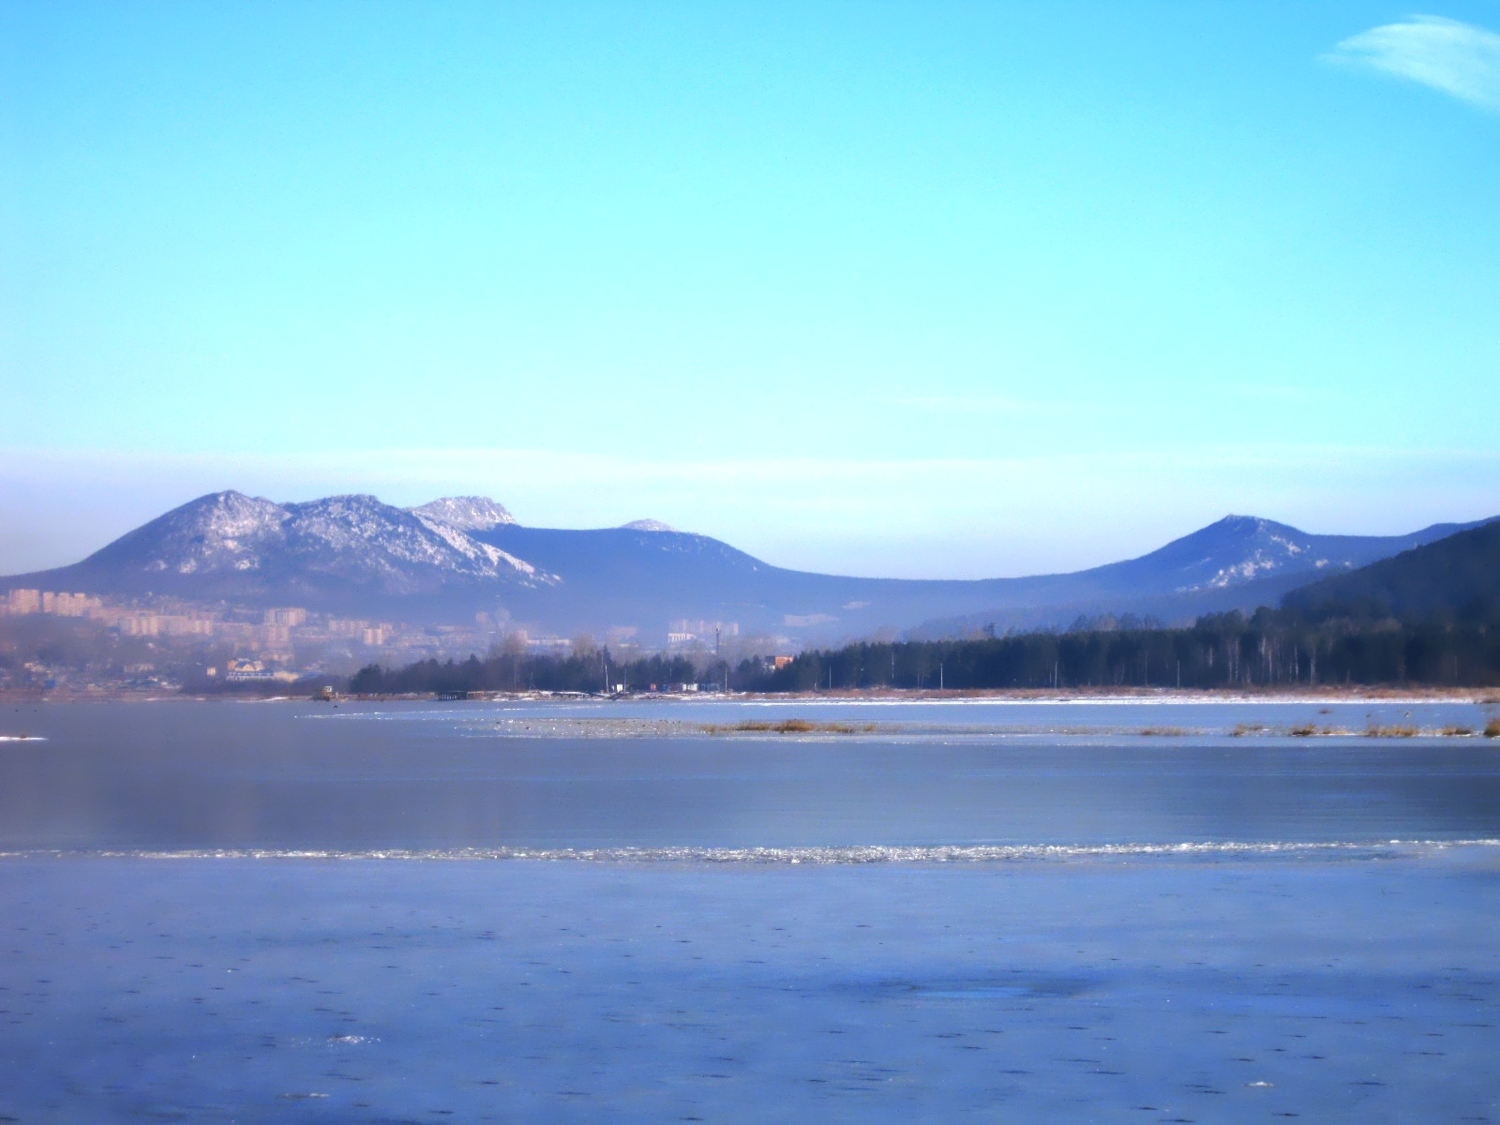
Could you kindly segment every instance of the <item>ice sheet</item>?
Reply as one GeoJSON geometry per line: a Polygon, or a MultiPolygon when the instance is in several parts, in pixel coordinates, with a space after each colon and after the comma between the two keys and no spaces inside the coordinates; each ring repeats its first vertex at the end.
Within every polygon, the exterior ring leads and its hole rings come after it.
{"type": "Polygon", "coordinates": [[[953,866],[916,863],[829,866],[612,862],[41,858],[1,860],[0,1112],[17,1121],[557,1121],[1214,1121],[1427,1122],[1493,1119],[1500,1082],[1500,849],[1424,847],[1345,855],[1102,856],[953,866]]]}

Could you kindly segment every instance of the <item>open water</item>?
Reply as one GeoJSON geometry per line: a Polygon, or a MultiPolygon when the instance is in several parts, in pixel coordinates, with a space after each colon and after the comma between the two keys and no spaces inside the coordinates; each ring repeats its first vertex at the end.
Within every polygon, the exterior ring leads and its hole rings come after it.
{"type": "Polygon", "coordinates": [[[0,1120],[35,1122],[846,1121],[1500,1121],[1500,743],[1474,735],[1498,709],[1467,703],[1185,703],[470,703],[364,706],[288,703],[10,705],[0,717],[0,884],[0,1120]],[[813,731],[737,730],[795,718],[813,731]]]}

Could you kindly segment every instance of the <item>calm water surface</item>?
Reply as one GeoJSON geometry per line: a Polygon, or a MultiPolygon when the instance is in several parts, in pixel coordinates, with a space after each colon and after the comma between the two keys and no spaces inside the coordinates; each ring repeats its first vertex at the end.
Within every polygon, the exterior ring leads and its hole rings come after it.
{"type": "Polygon", "coordinates": [[[1484,728],[1485,708],[1464,704],[1330,707],[1326,705],[792,705],[679,704],[330,706],[311,704],[116,704],[30,707],[12,711],[4,720],[46,740],[0,743],[0,849],[241,849],[373,850],[1045,845],[1205,842],[1355,842],[1500,838],[1500,743],[1476,737],[1369,738],[1349,735],[1302,738],[1277,733],[1304,723],[1355,731],[1401,723],[1429,731],[1484,728]],[[874,727],[849,735],[702,734],[704,725],[790,718],[874,727]],[[1237,727],[1263,727],[1268,733],[1230,734],[1237,727]]]}

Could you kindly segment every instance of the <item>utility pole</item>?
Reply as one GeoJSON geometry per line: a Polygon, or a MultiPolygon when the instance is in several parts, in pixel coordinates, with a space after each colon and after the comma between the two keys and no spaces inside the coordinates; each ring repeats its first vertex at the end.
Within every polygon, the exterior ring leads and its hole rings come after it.
{"type": "Polygon", "coordinates": [[[940,691],[944,690],[944,663],[940,660],[940,691]]]}

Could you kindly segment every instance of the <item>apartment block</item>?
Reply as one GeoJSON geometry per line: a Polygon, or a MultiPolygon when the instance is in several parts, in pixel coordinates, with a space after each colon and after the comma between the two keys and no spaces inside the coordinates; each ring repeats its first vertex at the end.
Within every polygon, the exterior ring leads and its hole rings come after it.
{"type": "Polygon", "coordinates": [[[84,617],[102,605],[101,599],[83,594],[42,592],[40,596],[41,613],[61,616],[84,617]]]}
{"type": "Polygon", "coordinates": [[[42,604],[42,595],[40,591],[33,589],[14,589],[8,592],[7,607],[10,615],[22,615],[40,613],[42,604]]]}

